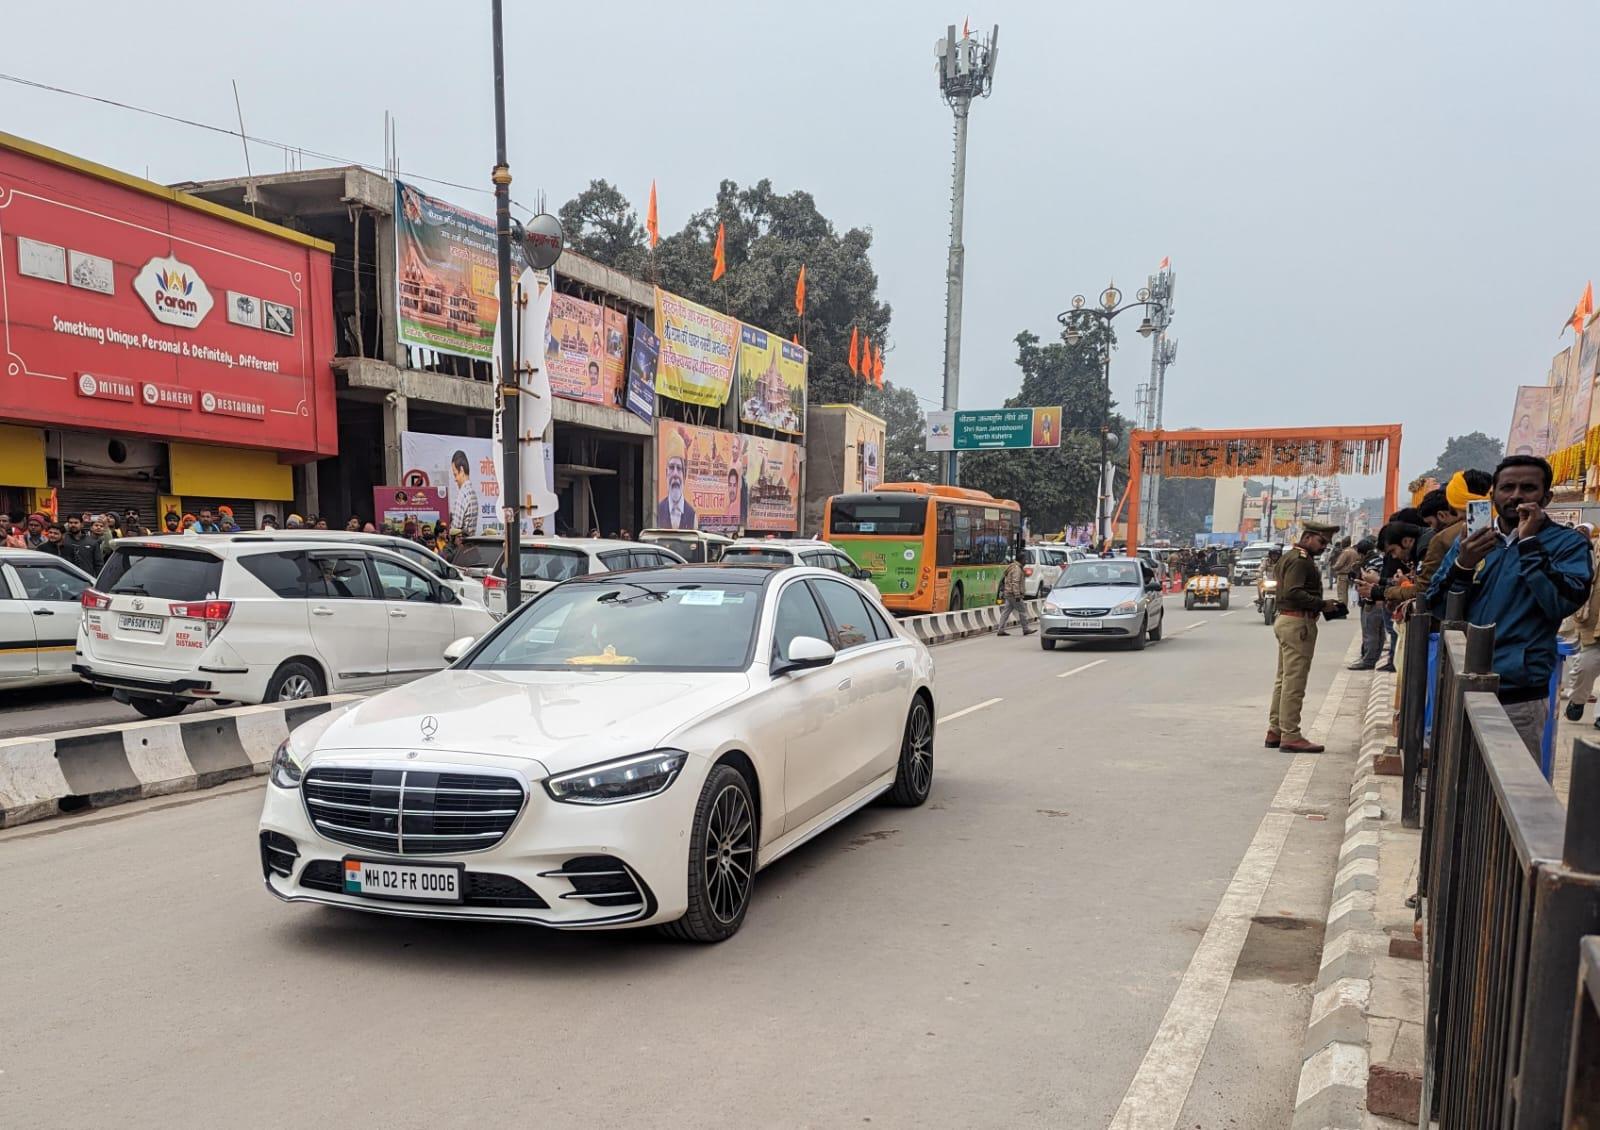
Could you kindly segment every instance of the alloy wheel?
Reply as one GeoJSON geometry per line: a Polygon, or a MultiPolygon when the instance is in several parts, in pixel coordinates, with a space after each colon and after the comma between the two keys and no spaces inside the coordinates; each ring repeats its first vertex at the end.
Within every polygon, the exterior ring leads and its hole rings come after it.
{"type": "Polygon", "coordinates": [[[707,898],[713,913],[720,922],[727,924],[737,920],[747,900],[753,875],[754,851],[754,825],[749,803],[743,789],[731,784],[724,787],[714,800],[706,822],[704,864],[704,879],[707,898]]]}
{"type": "Polygon", "coordinates": [[[931,786],[933,766],[933,750],[931,718],[926,704],[919,699],[914,705],[908,729],[908,764],[910,780],[914,789],[919,796],[926,794],[931,786]]]}
{"type": "Polygon", "coordinates": [[[285,679],[279,687],[278,700],[295,700],[313,697],[313,688],[309,679],[299,674],[294,674],[285,679]]]}

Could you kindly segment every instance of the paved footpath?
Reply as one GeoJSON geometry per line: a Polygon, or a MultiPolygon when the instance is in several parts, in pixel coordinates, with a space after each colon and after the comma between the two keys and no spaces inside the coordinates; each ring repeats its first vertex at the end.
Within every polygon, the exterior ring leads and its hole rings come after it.
{"type": "Polygon", "coordinates": [[[1325,628],[1307,712],[1340,743],[1320,758],[1292,758],[1260,746],[1274,657],[1272,634],[1250,610],[1185,613],[1173,602],[1165,640],[1141,653],[1096,648],[1038,649],[1036,638],[979,638],[937,647],[939,716],[935,794],[923,810],[868,809],[762,873],[744,932],[718,948],[680,947],[645,933],[561,935],[528,928],[411,922],[278,904],[261,890],[254,828],[262,794],[256,782],[0,832],[0,1123],[8,1127],[196,1127],[537,1125],[643,1127],[717,1124],[746,1127],[970,1127],[1283,1128],[1291,1114],[1360,710],[1322,710],[1352,632],[1346,623],[1325,628]]]}

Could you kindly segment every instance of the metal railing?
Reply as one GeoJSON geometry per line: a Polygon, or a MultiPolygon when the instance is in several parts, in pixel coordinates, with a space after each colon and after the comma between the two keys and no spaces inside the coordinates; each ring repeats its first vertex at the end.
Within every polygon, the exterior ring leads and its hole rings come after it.
{"type": "Polygon", "coordinates": [[[1587,936],[1580,943],[1580,966],[1575,1005],[1573,1010],[1570,1051],[1563,1125],[1574,1130],[1592,1130],[1600,1125],[1600,937],[1587,936]]]}
{"type": "MultiPolygon", "coordinates": [[[[1600,931],[1600,768],[1600,745],[1575,742],[1569,817],[1494,694],[1499,682],[1491,670],[1494,628],[1453,624],[1448,615],[1440,636],[1419,876],[1426,922],[1427,995],[1422,1120],[1435,1115],[1442,1130],[1542,1130],[1560,1125],[1572,1072],[1574,986],[1577,982],[1580,938],[1600,931]]],[[[1408,676],[1402,695],[1416,697],[1418,684],[1408,676]]],[[[1586,1055],[1600,1053],[1592,1042],[1586,1055]]]]}

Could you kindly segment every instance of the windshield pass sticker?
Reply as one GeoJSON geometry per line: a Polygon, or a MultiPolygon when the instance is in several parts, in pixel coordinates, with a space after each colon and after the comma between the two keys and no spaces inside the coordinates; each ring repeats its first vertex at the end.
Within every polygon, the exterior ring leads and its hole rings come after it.
{"type": "Polygon", "coordinates": [[[686,605],[696,605],[719,606],[724,603],[724,590],[689,590],[682,593],[681,604],[686,605]]]}

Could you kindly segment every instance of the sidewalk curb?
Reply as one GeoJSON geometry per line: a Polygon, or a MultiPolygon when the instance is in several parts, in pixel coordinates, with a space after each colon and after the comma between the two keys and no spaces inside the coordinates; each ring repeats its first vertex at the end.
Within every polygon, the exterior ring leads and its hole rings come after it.
{"type": "Polygon", "coordinates": [[[286,703],[221,709],[189,717],[77,729],[45,735],[0,739],[0,829],[76,811],[199,789],[266,772],[277,747],[293,728],[318,715],[364,696],[343,694],[286,703]]]}
{"type": "Polygon", "coordinates": [[[1374,673],[1368,688],[1360,750],[1354,770],[1344,838],[1335,872],[1319,970],[1307,1033],[1291,1130],[1361,1130],[1365,1116],[1369,1068],[1369,1036],[1366,1009],[1371,999],[1375,955],[1387,952],[1388,939],[1376,918],[1380,826],[1384,816],[1376,780],[1375,759],[1385,749],[1395,677],[1386,673],[1374,673]]]}

